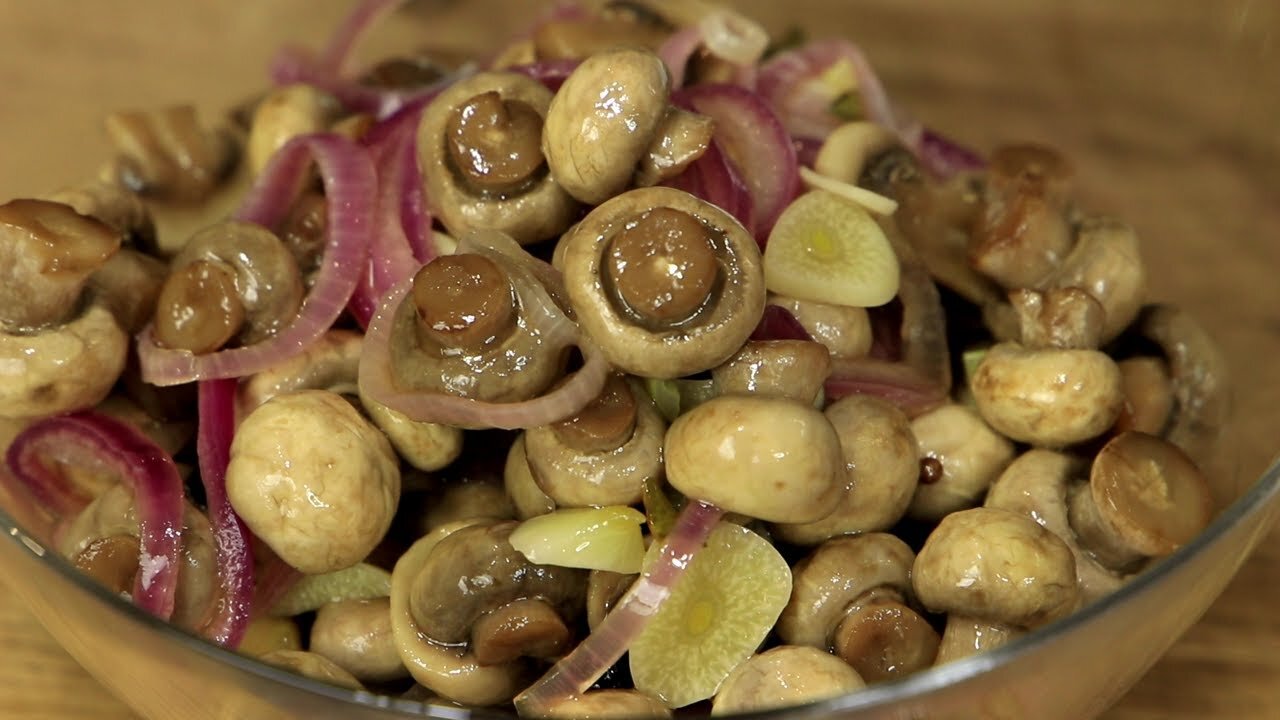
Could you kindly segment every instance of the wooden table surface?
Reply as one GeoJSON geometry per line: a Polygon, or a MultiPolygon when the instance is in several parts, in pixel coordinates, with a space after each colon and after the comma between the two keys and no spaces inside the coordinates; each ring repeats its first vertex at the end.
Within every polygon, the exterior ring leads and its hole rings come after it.
{"type": "MultiPolygon", "coordinates": [[[[793,8],[803,4],[824,30],[851,33],[865,46],[895,98],[936,127],[949,128],[981,149],[1008,138],[1052,140],[1077,160],[1082,195],[1097,207],[1119,213],[1139,228],[1151,273],[1151,296],[1176,299],[1208,323],[1231,359],[1237,397],[1239,466],[1246,477],[1257,477],[1280,447],[1280,177],[1280,145],[1273,125],[1280,114],[1280,18],[1276,3],[1248,0],[1215,2],[992,0],[952,3],[948,0],[777,3],[741,2],[775,27],[784,27],[793,8]]],[[[270,52],[284,41],[318,41],[347,4],[338,0],[273,0],[261,3],[65,0],[46,2],[0,0],[0,200],[49,190],[87,176],[106,155],[99,121],[105,110],[193,100],[209,112],[226,107],[263,85],[270,52]]],[[[1114,710],[1107,720],[1222,718],[1253,720],[1280,717],[1280,534],[1272,533],[1215,606],[1114,710]]],[[[0,593],[0,717],[123,720],[132,714],[87,676],[8,594],[0,593]]],[[[496,2],[418,1],[399,23],[378,33],[386,45],[491,46],[517,29],[520,19],[496,2]]]]}

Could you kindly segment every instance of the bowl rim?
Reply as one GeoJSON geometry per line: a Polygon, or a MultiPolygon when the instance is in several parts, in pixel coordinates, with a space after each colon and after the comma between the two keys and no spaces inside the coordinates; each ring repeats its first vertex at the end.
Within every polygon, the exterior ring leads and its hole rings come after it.
{"type": "MultiPolygon", "coordinates": [[[[838,712],[875,709],[903,699],[920,697],[970,680],[1032,653],[1036,647],[1072,632],[1143,592],[1185,566],[1190,560],[1222,539],[1232,528],[1265,511],[1280,498],[1280,454],[1257,479],[1196,538],[1110,594],[1049,625],[1022,636],[1001,648],[922,671],[902,679],[880,683],[853,693],[810,704],[749,713],[740,717],[785,717],[792,713],[822,717],[838,712]]],[[[267,681],[281,683],[292,689],[363,709],[453,720],[515,717],[515,713],[489,708],[463,708],[398,698],[367,691],[354,691],[334,686],[280,669],[212,643],[177,626],[153,616],[126,599],[107,590],[39,540],[24,531],[4,507],[0,506],[0,533],[37,561],[44,563],[77,588],[190,651],[267,681]]]]}

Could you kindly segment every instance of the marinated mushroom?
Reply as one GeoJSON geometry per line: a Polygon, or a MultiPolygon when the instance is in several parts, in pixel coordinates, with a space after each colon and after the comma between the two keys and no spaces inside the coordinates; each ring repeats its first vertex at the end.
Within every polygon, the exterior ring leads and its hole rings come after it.
{"type": "Polygon", "coordinates": [[[1118,432],[1133,430],[1154,435],[1161,435],[1169,423],[1175,408],[1174,389],[1169,367],[1163,358],[1147,356],[1135,356],[1116,362],[1120,371],[1124,396],[1124,405],[1113,429],[1118,432]]]}
{"type": "Polygon", "coordinates": [[[420,523],[423,535],[439,527],[464,520],[485,520],[493,522],[516,519],[516,511],[501,482],[485,472],[463,472],[455,478],[452,474],[443,478],[431,489],[427,506],[420,523]]]}
{"type": "Polygon", "coordinates": [[[812,404],[820,401],[823,385],[829,374],[831,362],[827,348],[816,342],[797,340],[748,341],[726,362],[712,370],[712,376],[717,394],[755,394],[779,397],[812,404]]]}
{"type": "Polygon", "coordinates": [[[839,437],[826,417],[810,405],[783,399],[746,395],[715,397],[677,418],[667,432],[664,450],[667,477],[671,486],[685,495],[717,505],[725,510],[772,522],[803,523],[819,520],[831,513],[845,482],[839,437]]]}
{"type": "Polygon", "coordinates": [[[771,527],[778,537],[795,544],[812,545],[839,535],[889,530],[903,517],[917,487],[920,471],[917,442],[908,419],[902,411],[887,401],[869,395],[852,395],[831,404],[824,413],[838,435],[844,463],[844,491],[839,496],[831,513],[825,518],[809,523],[794,524],[778,523],[771,527]]]}
{"type": "Polygon", "coordinates": [[[302,650],[278,649],[259,656],[258,660],[269,665],[318,681],[350,690],[359,691],[365,689],[355,677],[332,661],[319,654],[302,650]]]}
{"type": "Polygon", "coordinates": [[[419,163],[430,208],[449,232],[457,236],[479,229],[502,231],[524,245],[560,235],[574,220],[577,204],[548,171],[541,144],[553,93],[531,77],[509,72],[484,72],[454,83],[426,108],[418,128],[419,163]]]}
{"type": "Polygon", "coordinates": [[[596,12],[552,18],[538,24],[531,39],[533,52],[539,60],[568,59],[581,59],[616,47],[631,47],[657,50],[674,29],[663,18],[635,3],[610,3],[596,12]]]}
{"type": "Polygon", "coordinates": [[[293,256],[273,232],[252,223],[227,221],[208,228],[194,235],[173,259],[170,274],[160,292],[153,327],[155,340],[164,347],[185,349],[197,354],[212,352],[235,340],[248,346],[273,335],[294,319],[301,304],[304,292],[300,272],[293,256]]]}
{"type": "Polygon", "coordinates": [[[914,518],[937,521],[952,512],[980,504],[988,488],[1015,456],[1014,446],[1008,439],[991,429],[975,411],[963,405],[948,404],[913,419],[911,430],[919,445],[919,456],[937,461],[941,471],[916,487],[908,512],[914,518]]]}
{"type": "Polygon", "coordinates": [[[552,177],[569,194],[586,204],[597,205],[627,189],[630,185],[638,164],[646,155],[656,132],[667,116],[669,77],[663,61],[652,52],[626,48],[617,48],[597,53],[585,59],[569,76],[551,101],[542,135],[542,150],[552,177]]]}
{"type": "Polygon", "coordinates": [[[1026,630],[1004,623],[986,621],[952,614],[948,616],[935,659],[935,665],[941,665],[974,655],[995,650],[1026,634],[1026,630]]]}
{"type": "Polygon", "coordinates": [[[1069,547],[1057,536],[1028,517],[1004,510],[982,507],[948,514],[931,532],[917,556],[911,571],[912,584],[917,597],[928,610],[1027,628],[1039,626],[1064,616],[1077,608],[1079,596],[1074,558],[1069,547]]]}
{"type": "Polygon", "coordinates": [[[984,506],[1014,512],[1031,518],[1059,537],[1068,547],[1075,558],[1077,581],[1080,587],[1082,604],[1091,602],[1118,589],[1124,581],[1122,575],[1102,565],[1083,547],[1070,521],[1068,511],[1068,493],[1073,484],[1087,473],[1087,463],[1081,459],[1064,453],[1041,449],[1031,449],[1012,461],[991,487],[984,502],[984,506]]]}
{"type": "Polygon", "coordinates": [[[240,424],[232,444],[226,482],[228,499],[250,530],[288,564],[306,573],[323,573],[351,566],[366,558],[388,531],[400,496],[400,473],[397,458],[385,436],[340,396],[323,390],[305,390],[277,396],[252,411],[240,424]]]}
{"type": "Polygon", "coordinates": [[[652,186],[678,176],[705,152],[711,143],[715,124],[709,117],[688,111],[671,105],[656,130],[645,155],[640,159],[634,180],[635,187],[652,186]]]}
{"type": "Polygon", "coordinates": [[[143,200],[135,193],[110,180],[97,178],[78,186],[61,190],[43,199],[68,205],[81,215],[96,218],[119,233],[128,244],[141,248],[153,247],[155,240],[155,227],[150,213],[143,200]]]}
{"type": "Polygon", "coordinates": [[[257,103],[254,109],[246,145],[246,152],[249,168],[255,176],[260,173],[277,150],[296,136],[323,131],[329,127],[339,111],[338,100],[310,84],[293,84],[275,88],[257,103]]]}
{"type": "Polygon", "coordinates": [[[556,509],[556,502],[540,488],[529,465],[525,448],[525,437],[522,433],[514,441],[508,452],[503,475],[505,491],[516,510],[516,517],[523,520],[532,517],[549,513],[556,509]]]}
{"type": "Polygon", "coordinates": [[[1146,290],[1145,268],[1140,256],[1138,239],[1132,228],[1116,219],[1105,217],[1089,217],[1079,222],[1075,229],[1075,242],[1070,252],[1052,274],[1038,284],[1040,289],[1080,287],[1100,303],[1104,312],[1101,331],[1100,344],[1109,343],[1133,322],[1141,308],[1146,290]]]}
{"type": "Polygon", "coordinates": [[[1105,312],[1101,304],[1086,291],[1076,287],[1052,288],[1043,292],[1026,289],[1013,290],[1009,294],[1010,302],[1018,316],[1021,342],[1025,346],[1033,348],[1076,349],[1097,349],[1100,344],[1105,312]]]}
{"type": "Polygon", "coordinates": [[[309,650],[326,658],[362,682],[379,683],[407,677],[408,673],[397,651],[391,629],[390,601],[388,597],[364,600],[348,600],[327,604],[318,610],[311,628],[309,650]]]}
{"type": "Polygon", "coordinates": [[[809,703],[849,693],[863,688],[865,683],[855,670],[839,658],[816,648],[803,646],[780,646],[754,656],[736,668],[724,681],[714,699],[712,709],[713,716],[766,710],[809,703]]]}
{"type": "Polygon", "coordinates": [[[940,640],[939,634],[926,619],[906,604],[901,594],[893,590],[872,591],[851,607],[837,628],[832,641],[834,653],[852,666],[868,684],[901,678],[927,668],[934,663],[939,650],[940,640]]]}
{"type": "Polygon", "coordinates": [[[646,393],[637,384],[615,375],[605,385],[599,396],[575,415],[559,422],[529,429],[524,434],[524,452],[535,483],[558,507],[579,507],[635,504],[640,501],[645,483],[661,477],[663,444],[666,425],[646,393]]]}
{"type": "Polygon", "coordinates": [[[833,357],[848,358],[865,357],[870,352],[874,340],[869,316],[866,308],[834,305],[773,295],[769,297],[768,303],[784,308],[791,313],[812,339],[824,345],[833,357]]]}
{"type": "Polygon", "coordinates": [[[611,689],[589,691],[581,694],[568,697],[560,701],[538,709],[530,716],[540,718],[561,718],[583,720],[618,718],[672,718],[672,711],[656,698],[639,690],[611,689]]]}
{"type": "Polygon", "coordinates": [[[595,629],[637,579],[639,575],[602,570],[592,570],[589,575],[587,587],[586,610],[588,626],[591,630],[595,629]]]}
{"type": "Polygon", "coordinates": [[[1106,443],[1093,460],[1088,484],[1074,487],[1069,494],[1069,520],[1081,541],[1103,565],[1118,569],[1129,567],[1143,558],[1165,556],[1190,541],[1204,529],[1212,518],[1213,503],[1208,482],[1187,455],[1176,446],[1151,435],[1131,431],[1119,434],[1106,443]]]}
{"type": "Polygon", "coordinates": [[[625,192],[600,205],[561,239],[565,287],[581,328],[614,366],[633,374],[666,380],[707,370],[724,362],[740,348],[759,322],[764,310],[765,293],[760,253],[757,243],[736,220],[718,208],[679,190],[656,187],[625,192]]]}
{"type": "Polygon", "coordinates": [[[124,369],[129,339],[105,304],[85,294],[86,281],[120,249],[121,234],[95,219],[79,215],[67,205],[41,200],[18,199],[0,206],[0,381],[0,416],[14,418],[49,416],[91,406],[104,399],[124,369]]]}
{"type": "Polygon", "coordinates": [[[200,126],[193,106],[181,105],[149,111],[118,112],[108,116],[105,123],[107,134],[119,155],[111,172],[121,184],[140,195],[166,201],[188,203],[204,200],[230,174],[238,158],[238,147],[227,133],[207,130],[200,126]]]}
{"type": "Polygon", "coordinates": [[[302,650],[301,632],[294,618],[284,617],[260,616],[250,622],[236,650],[241,654],[253,657],[258,657],[277,650],[302,650]]]}
{"type": "Polygon", "coordinates": [[[110,310],[123,330],[130,335],[135,335],[144,328],[154,315],[156,303],[168,272],[167,264],[148,254],[127,247],[122,248],[89,278],[87,286],[110,310]]]}

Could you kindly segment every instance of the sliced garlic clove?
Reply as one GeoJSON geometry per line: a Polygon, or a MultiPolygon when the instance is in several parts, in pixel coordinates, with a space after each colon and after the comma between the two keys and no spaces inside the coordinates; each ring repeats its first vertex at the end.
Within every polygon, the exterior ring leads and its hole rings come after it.
{"type": "Polygon", "coordinates": [[[526,520],[510,534],[509,542],[531,562],[537,564],[628,573],[638,572],[646,552],[640,527],[646,517],[635,509],[624,506],[608,506],[599,508],[571,508],[558,510],[526,520]]]}

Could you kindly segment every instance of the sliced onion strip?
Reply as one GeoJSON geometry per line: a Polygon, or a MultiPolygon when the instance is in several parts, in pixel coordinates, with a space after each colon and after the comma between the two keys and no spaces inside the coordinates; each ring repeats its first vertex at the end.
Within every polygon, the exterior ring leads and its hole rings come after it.
{"type": "Polygon", "coordinates": [[[131,490],[138,518],[140,552],[139,565],[132,596],[138,607],[166,621],[174,611],[178,574],[182,564],[181,549],[184,503],[183,482],[171,457],[147,437],[128,424],[102,414],[90,411],[43,419],[28,427],[16,437],[6,453],[7,474],[1,476],[21,483],[21,490],[48,503],[42,508],[70,521],[91,499],[69,487],[55,465],[74,466],[77,470],[95,472],[118,478],[131,490]]]}
{"type": "Polygon", "coordinates": [[[516,710],[523,716],[537,716],[540,709],[583,693],[610,667],[617,662],[670,595],[694,556],[703,546],[725,512],[721,508],[699,501],[691,501],[680,513],[671,532],[665,539],[656,562],[639,577],[595,630],[572,651],[553,666],[539,681],[515,698],[516,710]]]}
{"type": "Polygon", "coordinates": [[[283,219],[306,174],[309,156],[319,165],[328,207],[328,236],[317,278],[292,323],[275,336],[254,345],[199,355],[186,351],[158,347],[149,326],[138,336],[138,352],[143,381],[157,385],[174,385],[192,381],[240,377],[260,371],[302,352],[334,323],[350,299],[367,256],[371,233],[371,211],[375,203],[376,177],[367,152],[337,134],[318,134],[295,138],[280,149],[264,171],[236,217],[271,228],[283,219]]]}

